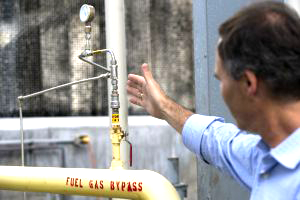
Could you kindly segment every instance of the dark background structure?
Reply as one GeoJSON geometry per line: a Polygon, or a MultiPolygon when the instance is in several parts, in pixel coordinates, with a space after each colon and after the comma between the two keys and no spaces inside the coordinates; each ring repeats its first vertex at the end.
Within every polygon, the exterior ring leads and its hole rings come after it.
{"type": "MultiPolygon", "coordinates": [[[[77,57],[82,51],[84,47],[84,26],[79,19],[79,10],[82,4],[87,3],[93,5],[96,9],[96,17],[92,24],[92,44],[94,49],[105,48],[105,25],[104,0],[91,0],[87,1],[77,0],[1,0],[0,6],[0,117],[13,117],[18,116],[17,97],[35,92],[61,84],[102,74],[101,70],[96,69],[81,61],[77,57]]],[[[128,73],[140,73],[140,65],[145,62],[151,64],[154,75],[161,84],[163,88],[170,96],[190,109],[194,109],[193,45],[192,28],[192,0],[185,1],[175,0],[141,0],[137,1],[125,0],[126,24],[127,66],[128,73]]],[[[108,111],[107,92],[107,83],[103,80],[79,85],[53,92],[24,101],[24,116],[83,116],[106,115],[108,111]]],[[[129,114],[146,114],[142,109],[129,105],[129,114]]],[[[95,61],[106,65],[106,58],[99,56],[95,61]]]]}

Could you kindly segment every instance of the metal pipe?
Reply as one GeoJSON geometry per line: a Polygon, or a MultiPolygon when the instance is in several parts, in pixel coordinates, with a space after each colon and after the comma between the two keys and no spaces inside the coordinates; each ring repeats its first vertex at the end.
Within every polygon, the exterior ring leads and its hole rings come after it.
{"type": "Polygon", "coordinates": [[[179,177],[179,158],[177,157],[169,157],[168,160],[170,164],[169,171],[168,169],[169,177],[170,178],[168,178],[173,185],[176,189],[179,194],[180,198],[181,199],[185,199],[183,198],[187,197],[187,184],[181,183],[179,177]]]}
{"type": "MultiPolygon", "coordinates": [[[[120,125],[125,133],[125,136],[123,141],[121,144],[121,159],[123,162],[126,169],[129,165],[130,160],[129,151],[130,147],[129,143],[125,142],[124,141],[127,141],[128,129],[128,108],[126,87],[127,77],[126,51],[125,28],[125,11],[124,0],[115,0],[113,1],[109,0],[105,0],[105,13],[106,35],[106,44],[107,48],[112,50],[115,54],[118,62],[118,91],[120,104],[119,115],[120,125]]],[[[112,89],[110,83],[108,83],[108,89],[109,99],[112,89]]],[[[112,117],[112,112],[113,111],[109,110],[109,116],[112,117]]],[[[108,58],[107,63],[108,67],[111,64],[108,58]]],[[[109,121],[112,122],[112,119],[109,121]]]]}
{"type": "Polygon", "coordinates": [[[114,54],[113,51],[112,51],[109,49],[100,49],[102,50],[97,50],[93,51],[91,55],[102,53],[105,53],[103,52],[108,53],[109,53],[109,54],[111,57],[111,62],[113,62],[112,64],[116,64],[117,63],[113,63],[116,62],[116,59],[114,54]]]}
{"type": "Polygon", "coordinates": [[[21,166],[25,166],[24,157],[24,138],[23,123],[23,119],[22,108],[23,100],[19,98],[18,99],[19,108],[20,122],[20,133],[21,149],[21,166]]]}
{"type": "MultiPolygon", "coordinates": [[[[25,156],[24,149],[24,139],[23,122],[23,118],[22,109],[23,99],[19,99],[18,97],[19,110],[20,120],[20,133],[21,149],[21,166],[24,167],[25,165],[25,161],[24,154],[25,156]]],[[[23,200],[27,200],[27,196],[25,191],[23,194],[23,200]]]]}
{"type": "Polygon", "coordinates": [[[54,87],[44,90],[28,95],[24,96],[19,96],[18,99],[21,100],[29,98],[43,94],[54,90],[59,89],[70,86],[77,84],[79,84],[85,82],[92,81],[102,78],[108,78],[110,75],[110,73],[105,73],[107,74],[101,74],[100,76],[84,79],[81,80],[68,83],[54,87]]]}
{"type": "Polygon", "coordinates": [[[7,190],[11,190],[31,192],[44,192],[70,195],[93,196],[134,199],[147,200],[164,200],[169,199],[176,200],[180,199],[175,189],[167,179],[155,172],[147,170],[121,170],[99,169],[62,168],[40,167],[28,167],[6,166],[0,166],[0,189],[7,190]]]}
{"type": "Polygon", "coordinates": [[[116,61],[114,53],[111,50],[107,49],[100,49],[102,50],[88,51],[86,50],[81,53],[82,54],[78,56],[79,58],[80,59],[92,65],[100,68],[108,72],[111,72],[111,70],[103,66],[92,61],[90,61],[84,58],[87,57],[92,56],[96,54],[104,53],[108,53],[109,54],[111,58],[111,62],[109,62],[113,65],[116,65],[117,62],[116,61]]]}
{"type": "Polygon", "coordinates": [[[81,54],[81,55],[78,56],[79,59],[83,60],[83,61],[88,63],[92,65],[100,68],[108,72],[110,72],[110,70],[101,65],[96,63],[92,61],[90,61],[84,58],[87,56],[85,56],[81,54]]]}
{"type": "MultiPolygon", "coordinates": [[[[68,144],[72,144],[76,145],[85,144],[89,143],[89,136],[87,135],[80,135],[72,139],[29,139],[23,140],[23,144],[28,146],[29,145],[51,145],[68,144]]],[[[20,141],[18,140],[1,140],[0,143],[0,147],[3,146],[16,146],[20,144],[20,141]]]]}

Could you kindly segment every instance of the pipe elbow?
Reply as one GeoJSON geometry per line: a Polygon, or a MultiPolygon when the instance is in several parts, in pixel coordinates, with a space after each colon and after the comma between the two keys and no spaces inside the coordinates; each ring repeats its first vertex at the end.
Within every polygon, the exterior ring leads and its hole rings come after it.
{"type": "Polygon", "coordinates": [[[180,198],[175,188],[174,187],[165,177],[158,173],[153,171],[147,170],[140,170],[142,172],[140,175],[143,179],[143,191],[144,192],[140,193],[140,198],[138,199],[149,200],[179,200],[180,198]]]}

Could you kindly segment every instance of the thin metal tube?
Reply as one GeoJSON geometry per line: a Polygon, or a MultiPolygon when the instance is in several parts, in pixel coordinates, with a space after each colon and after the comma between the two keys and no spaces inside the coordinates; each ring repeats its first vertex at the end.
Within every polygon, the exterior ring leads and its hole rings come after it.
{"type": "Polygon", "coordinates": [[[110,72],[110,70],[106,68],[105,67],[98,64],[92,61],[90,61],[84,58],[87,56],[79,55],[79,57],[78,55],[79,59],[83,60],[83,61],[88,63],[92,65],[100,68],[108,72],[110,72]]]}
{"type": "Polygon", "coordinates": [[[97,50],[89,52],[84,51],[81,55],[79,55],[80,60],[82,58],[91,56],[96,54],[105,53],[109,53],[111,57],[111,60],[116,61],[114,53],[109,49],[100,49],[102,50],[97,50]]]}
{"type": "Polygon", "coordinates": [[[22,106],[23,101],[21,101],[23,100],[18,98],[19,107],[20,123],[20,132],[21,148],[21,166],[24,166],[25,165],[24,156],[24,139],[23,124],[22,106]]]}
{"type": "MultiPolygon", "coordinates": [[[[41,145],[64,144],[80,144],[79,138],[75,137],[77,138],[71,139],[27,139],[23,140],[24,146],[27,145],[41,145]]],[[[18,140],[1,140],[0,143],[0,147],[3,146],[17,146],[15,145],[19,144],[18,140]]]]}
{"type": "MultiPolygon", "coordinates": [[[[21,166],[23,167],[25,166],[24,151],[24,140],[23,123],[22,106],[23,101],[21,100],[23,99],[18,99],[19,107],[20,123],[20,132],[21,148],[21,166]]],[[[27,200],[27,197],[26,192],[23,192],[23,200],[27,200]]]]}
{"type": "Polygon", "coordinates": [[[111,57],[111,62],[112,64],[116,64],[116,61],[115,56],[113,52],[114,51],[112,51],[108,49],[100,49],[102,50],[97,50],[87,53],[88,52],[83,52],[82,54],[78,56],[79,58],[80,59],[92,65],[96,66],[109,72],[111,71],[105,67],[98,64],[92,61],[90,61],[84,58],[87,57],[92,56],[96,54],[105,53],[109,53],[109,54],[111,57]]]}
{"type": "Polygon", "coordinates": [[[96,80],[102,78],[108,78],[110,75],[110,73],[105,73],[107,74],[101,74],[100,76],[84,79],[77,81],[72,82],[65,84],[54,87],[31,94],[24,96],[20,96],[18,97],[19,101],[25,99],[40,95],[54,90],[59,89],[73,85],[85,82],[96,80]]]}
{"type": "Polygon", "coordinates": [[[111,57],[111,59],[115,61],[116,59],[115,60],[115,56],[113,52],[114,51],[112,51],[109,49],[103,49],[99,50],[96,50],[91,53],[94,54],[105,52],[109,53],[111,57]]]}

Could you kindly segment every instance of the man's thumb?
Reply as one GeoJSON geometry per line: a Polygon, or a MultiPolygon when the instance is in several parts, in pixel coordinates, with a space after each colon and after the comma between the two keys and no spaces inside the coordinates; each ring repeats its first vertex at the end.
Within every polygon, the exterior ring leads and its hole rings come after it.
{"type": "Polygon", "coordinates": [[[142,63],[141,69],[144,77],[147,82],[152,79],[153,79],[152,73],[151,72],[149,68],[149,65],[145,63],[143,65],[142,63]]]}

